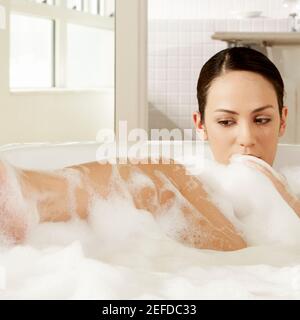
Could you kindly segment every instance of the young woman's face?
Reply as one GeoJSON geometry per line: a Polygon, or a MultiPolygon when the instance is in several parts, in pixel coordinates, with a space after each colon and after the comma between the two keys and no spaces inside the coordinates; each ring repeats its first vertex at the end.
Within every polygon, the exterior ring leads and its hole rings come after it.
{"type": "Polygon", "coordinates": [[[282,117],[280,118],[276,92],[271,83],[260,75],[253,72],[243,71],[231,71],[213,80],[208,92],[207,101],[205,112],[205,123],[201,126],[201,118],[198,112],[194,113],[193,117],[196,128],[204,131],[204,136],[209,142],[212,151],[216,161],[228,165],[230,157],[234,154],[239,154],[252,155],[258,157],[272,165],[275,157],[279,137],[283,135],[286,127],[287,107],[284,107],[282,111],[282,117]]]}

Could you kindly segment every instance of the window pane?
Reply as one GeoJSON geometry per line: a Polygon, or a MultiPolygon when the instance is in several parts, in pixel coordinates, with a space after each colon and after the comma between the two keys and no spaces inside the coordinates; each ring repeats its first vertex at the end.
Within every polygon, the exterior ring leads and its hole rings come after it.
{"type": "Polygon", "coordinates": [[[84,0],[85,10],[86,11],[92,14],[104,16],[106,15],[106,9],[112,8],[113,10],[114,8],[114,0],[112,1],[110,0],[108,3],[108,0],[84,0]]]}
{"type": "MultiPolygon", "coordinates": [[[[67,0],[67,7],[74,10],[85,12],[97,15],[106,16],[114,16],[115,4],[115,0],[67,0]]],[[[35,0],[41,2],[42,2],[47,0],[35,0]]]]}
{"type": "Polygon", "coordinates": [[[82,87],[112,87],[114,84],[114,32],[109,30],[104,30],[95,28],[85,27],[77,25],[69,24],[67,30],[68,39],[67,66],[67,86],[75,88],[82,87]]]}
{"type": "Polygon", "coordinates": [[[35,2],[40,3],[48,4],[49,5],[53,5],[54,4],[54,0],[35,0],[35,2]]]}
{"type": "Polygon", "coordinates": [[[11,14],[10,37],[10,86],[13,88],[48,88],[53,86],[53,71],[54,67],[53,48],[53,32],[54,24],[53,20],[32,17],[15,14],[11,14]]]}
{"type": "Polygon", "coordinates": [[[71,9],[77,10],[78,11],[82,11],[83,9],[83,0],[67,0],[67,7],[71,9]]]}
{"type": "Polygon", "coordinates": [[[115,0],[106,0],[104,3],[104,15],[107,16],[114,16],[115,6],[115,0]]]}
{"type": "Polygon", "coordinates": [[[89,0],[90,12],[91,14],[95,14],[95,15],[99,14],[99,0],[95,0],[93,1],[89,0]]]}

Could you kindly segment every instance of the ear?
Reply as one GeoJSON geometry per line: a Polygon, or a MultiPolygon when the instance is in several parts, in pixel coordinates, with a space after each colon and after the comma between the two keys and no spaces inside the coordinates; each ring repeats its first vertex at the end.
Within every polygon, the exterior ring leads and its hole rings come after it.
{"type": "Polygon", "coordinates": [[[206,128],[204,124],[202,124],[201,120],[201,116],[200,112],[193,112],[193,119],[194,125],[196,129],[196,131],[200,131],[203,135],[203,139],[206,140],[208,140],[207,132],[206,128]]]}
{"type": "Polygon", "coordinates": [[[279,137],[282,137],[284,135],[286,128],[287,123],[288,107],[286,106],[284,106],[282,110],[282,115],[280,121],[279,137]]]}

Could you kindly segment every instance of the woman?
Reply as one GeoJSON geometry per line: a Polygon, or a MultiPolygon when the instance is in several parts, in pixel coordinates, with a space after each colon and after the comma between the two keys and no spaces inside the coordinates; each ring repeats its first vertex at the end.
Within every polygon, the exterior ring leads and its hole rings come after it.
{"type": "MultiPolygon", "coordinates": [[[[67,221],[74,215],[87,220],[91,200],[95,195],[109,200],[111,191],[130,196],[136,208],[147,210],[156,217],[164,213],[180,196],[185,199],[180,208],[187,226],[180,240],[188,245],[200,248],[220,250],[236,250],[246,247],[246,243],[231,223],[210,200],[199,179],[186,174],[184,167],[178,164],[127,164],[118,165],[102,164],[94,162],[74,166],[51,172],[42,172],[16,169],[12,170],[2,162],[0,168],[0,230],[16,242],[25,240],[27,228],[27,214],[30,206],[36,207],[39,221],[67,221]],[[149,180],[145,185],[139,186],[132,183],[132,177],[138,173],[149,180]],[[8,200],[7,194],[19,193],[18,197],[8,200]],[[18,192],[14,184],[19,186],[18,192]]],[[[283,97],[284,87],[280,74],[272,62],[259,52],[245,48],[231,48],[219,52],[206,63],[200,73],[197,90],[199,111],[192,115],[197,130],[203,130],[205,137],[209,142],[216,161],[227,165],[231,156],[236,153],[256,156],[272,165],[275,156],[278,139],[285,131],[287,114],[287,107],[283,106],[283,97]]],[[[284,184],[263,167],[257,167],[271,179],[277,189],[290,206],[299,214],[299,201],[287,191],[284,184]]]]}
{"type": "MultiPolygon", "coordinates": [[[[286,128],[288,109],[283,103],[284,91],[284,84],[278,69],[266,56],[255,50],[241,47],[222,50],[212,57],[203,67],[200,73],[197,88],[199,111],[193,114],[194,123],[197,130],[202,130],[204,134],[204,139],[208,140],[215,159],[218,163],[228,164],[230,159],[233,154],[251,155],[261,159],[271,166],[276,155],[278,140],[284,133],[286,128]]],[[[270,179],[277,190],[294,211],[300,217],[300,201],[292,194],[288,190],[287,186],[267,169],[256,162],[251,161],[250,165],[264,173],[270,179]]]]}

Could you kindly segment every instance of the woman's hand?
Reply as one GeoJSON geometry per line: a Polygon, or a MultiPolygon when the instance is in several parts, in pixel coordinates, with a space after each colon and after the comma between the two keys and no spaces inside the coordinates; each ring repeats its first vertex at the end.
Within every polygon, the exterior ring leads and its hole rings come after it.
{"type": "Polygon", "coordinates": [[[288,185],[279,178],[276,176],[274,174],[271,170],[260,164],[256,162],[249,160],[246,161],[246,162],[248,166],[249,166],[260,171],[261,172],[270,179],[272,183],[276,189],[282,197],[295,212],[300,218],[300,201],[289,189],[288,185]]]}

